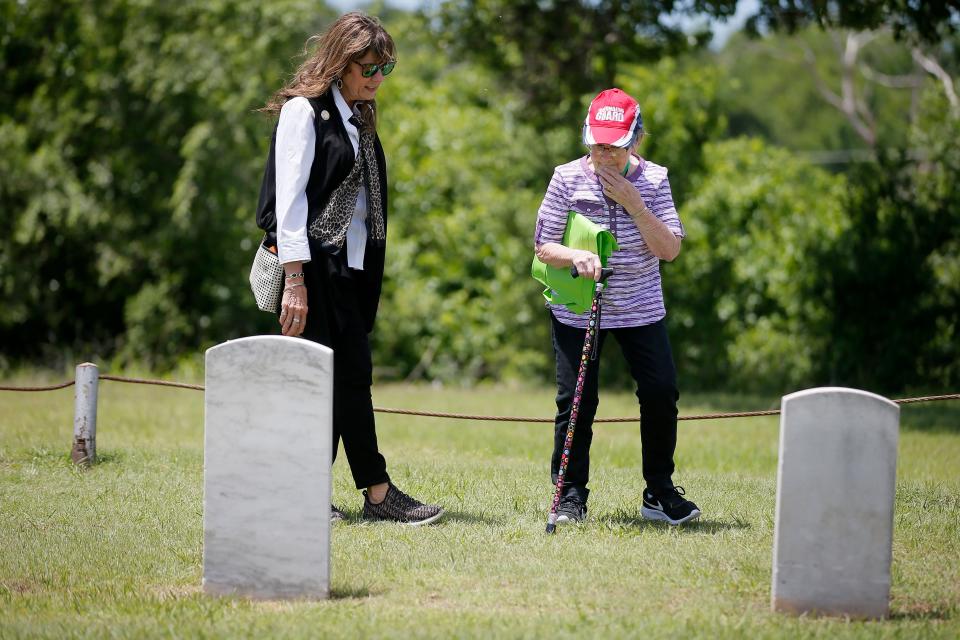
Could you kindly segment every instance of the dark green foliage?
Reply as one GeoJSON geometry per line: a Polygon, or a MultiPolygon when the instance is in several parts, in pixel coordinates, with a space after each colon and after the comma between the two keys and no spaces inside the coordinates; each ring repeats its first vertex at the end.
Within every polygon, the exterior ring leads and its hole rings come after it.
{"type": "Polygon", "coordinates": [[[677,22],[663,19],[666,15],[703,11],[719,16],[733,15],[736,0],[699,0],[693,3],[664,0],[637,2],[609,0],[449,0],[440,6],[440,35],[457,55],[477,60],[498,74],[509,86],[518,90],[527,108],[525,119],[540,126],[562,126],[582,118],[581,96],[591,95],[613,84],[621,65],[632,62],[654,62],[665,55],[673,55],[708,42],[710,33],[703,32],[692,36],[684,33],[677,22]]]}
{"type": "Polygon", "coordinates": [[[843,202],[851,224],[827,259],[833,268],[823,273],[833,311],[831,331],[833,347],[826,355],[832,381],[852,386],[870,386],[888,392],[911,388],[953,389],[960,381],[960,196],[956,187],[960,180],[960,150],[956,144],[960,131],[960,121],[949,116],[946,103],[939,95],[928,95],[924,116],[912,132],[911,142],[925,153],[919,160],[901,154],[884,156],[878,163],[858,165],[849,180],[854,186],[843,202]]]}
{"type": "Polygon", "coordinates": [[[88,358],[102,358],[117,354],[153,365],[168,365],[190,348],[263,329],[268,319],[251,309],[243,283],[255,234],[250,224],[270,121],[253,113],[279,85],[290,67],[290,56],[329,14],[304,1],[263,3],[247,0],[175,3],[113,0],[52,3],[2,1],[3,36],[0,40],[0,146],[4,147],[0,201],[8,240],[0,250],[0,335],[6,357],[30,356],[70,344],[88,358]]]}
{"type": "MultiPolygon", "coordinates": [[[[722,136],[727,124],[724,106],[719,96],[723,80],[713,65],[705,65],[695,58],[682,63],[672,58],[666,58],[656,63],[644,65],[624,65],[617,84],[640,101],[646,134],[640,152],[643,156],[668,168],[674,199],[680,209],[690,196],[693,180],[704,171],[704,145],[722,136]]],[[[583,109],[585,114],[587,107],[585,103],[583,109]]]]}
{"type": "MultiPolygon", "coordinates": [[[[374,338],[379,361],[390,375],[413,379],[475,380],[482,378],[518,378],[546,372],[550,346],[546,313],[535,282],[529,277],[536,212],[554,166],[564,160],[562,148],[577,128],[563,134],[541,133],[521,119],[522,102],[499,89],[496,75],[470,62],[448,65],[425,43],[402,51],[404,68],[411,70],[384,84],[382,134],[390,167],[391,208],[389,257],[383,302],[374,338]]],[[[419,23],[410,20],[401,31],[408,32],[419,23]]]]}
{"type": "Polygon", "coordinates": [[[683,213],[688,236],[679,259],[666,270],[665,286],[676,358],[683,377],[707,388],[734,387],[781,392],[818,383],[819,363],[828,347],[830,311],[823,296],[819,275],[824,268],[823,253],[834,246],[847,223],[839,204],[845,181],[797,159],[784,150],[768,147],[758,140],[740,139],[707,145],[705,156],[706,169],[683,213]]]}
{"type": "Polygon", "coordinates": [[[960,5],[954,0],[859,0],[855,2],[840,0],[760,0],[758,13],[748,21],[747,27],[751,30],[765,29],[784,30],[792,32],[810,24],[816,24],[825,28],[844,28],[854,30],[871,30],[883,27],[890,27],[898,38],[936,42],[946,36],[956,33],[960,19],[960,5]]]}
{"type": "MultiPolygon", "coordinates": [[[[809,29],[791,36],[776,34],[761,38],[748,38],[740,34],[733,36],[715,59],[725,81],[720,84],[720,102],[729,122],[729,135],[734,137],[743,135],[761,137],[771,143],[803,153],[829,157],[829,151],[840,152],[837,157],[843,162],[847,150],[867,150],[869,145],[860,137],[840,110],[828,104],[819,91],[815,74],[821,78],[825,89],[841,95],[841,48],[843,43],[837,34],[809,29]]],[[[876,121],[877,147],[902,147],[906,142],[911,109],[911,90],[892,88],[867,80],[860,71],[853,73],[853,86],[876,121]]],[[[895,41],[890,34],[880,34],[860,51],[859,62],[876,72],[899,78],[909,75],[915,68],[909,48],[895,41]]]]}
{"type": "MultiPolygon", "coordinates": [[[[391,215],[386,284],[374,341],[379,377],[471,382],[483,379],[552,380],[548,317],[529,271],[535,215],[554,166],[581,155],[580,127],[587,102],[596,90],[615,83],[639,98],[649,133],[641,153],[667,167],[688,236],[678,260],[662,266],[669,324],[683,388],[783,391],[815,384],[845,384],[887,392],[922,388],[949,390],[960,381],[960,227],[958,123],[939,84],[931,80],[908,119],[904,94],[876,91],[870,98],[885,149],[878,162],[824,172],[796,151],[849,148],[856,137],[844,119],[824,104],[798,61],[769,56],[757,46],[807,43],[816,51],[830,49],[828,37],[815,32],[734,44],[719,57],[705,50],[673,58],[662,54],[696,47],[671,27],[654,26],[666,13],[699,10],[726,16],[733,2],[472,2],[446,2],[435,17],[390,12],[382,17],[398,44],[399,65],[381,90],[381,135],[389,162],[391,215]],[[755,138],[723,139],[733,133],[751,133],[755,138]],[[518,20],[536,8],[536,20],[518,20]]],[[[303,42],[334,15],[320,4],[298,0],[264,3],[247,0],[171,3],[142,0],[39,2],[0,1],[0,202],[6,242],[0,244],[0,369],[23,361],[70,365],[85,359],[166,369],[227,338],[276,331],[275,319],[254,309],[246,279],[258,234],[252,217],[273,120],[255,112],[296,68],[303,42]]],[[[901,74],[911,58],[905,46],[885,36],[863,54],[876,71],[901,74]]],[[[913,3],[858,3],[885,7],[884,25],[904,18],[918,37],[929,38],[913,3]]],[[[603,384],[626,384],[626,368],[605,365],[603,384]]],[[[936,52],[952,74],[956,64],[946,40],[936,52]]],[[[816,6],[794,2],[807,14],[797,25],[817,20],[816,6]]],[[[848,27],[876,19],[866,12],[843,23],[848,27]]],[[[837,68],[825,61],[819,71],[836,81],[837,68]]]]}

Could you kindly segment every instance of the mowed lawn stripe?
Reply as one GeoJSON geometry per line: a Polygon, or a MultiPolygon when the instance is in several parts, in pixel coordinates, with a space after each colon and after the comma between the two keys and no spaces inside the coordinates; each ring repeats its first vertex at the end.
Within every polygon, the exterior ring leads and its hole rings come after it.
{"type": "MultiPolygon", "coordinates": [[[[958,637],[960,590],[960,469],[960,407],[903,408],[895,521],[891,620],[876,623],[770,614],[769,601],[778,426],[777,417],[681,422],[675,479],[705,511],[700,521],[677,529],[640,518],[640,442],[637,424],[597,424],[594,437],[588,522],[546,536],[543,531],[551,493],[548,472],[551,438],[549,424],[468,422],[379,414],[378,429],[391,474],[406,491],[444,503],[449,513],[438,525],[418,529],[358,521],[362,500],[342,459],[334,467],[334,498],[349,520],[333,527],[332,600],[321,602],[261,602],[205,596],[200,590],[202,547],[202,392],[104,384],[97,432],[101,463],[86,472],[75,469],[68,458],[72,426],[72,392],[0,395],[0,637],[593,637],[722,637],[958,637]]],[[[375,405],[470,413],[551,416],[553,390],[497,387],[450,389],[398,385],[375,387],[375,405]]],[[[757,398],[684,395],[681,413],[767,408],[757,398]]],[[[621,416],[637,412],[632,393],[602,393],[600,416],[621,416]]]]}

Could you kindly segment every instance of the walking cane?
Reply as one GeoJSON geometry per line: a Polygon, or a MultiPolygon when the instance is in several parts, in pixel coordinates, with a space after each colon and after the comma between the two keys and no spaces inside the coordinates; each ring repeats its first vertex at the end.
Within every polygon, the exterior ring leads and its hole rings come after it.
{"type": "MultiPolygon", "coordinates": [[[[595,285],[591,309],[582,352],[567,431],[560,462],[558,477],[546,527],[546,533],[555,533],[558,506],[560,502],[577,420],[582,393],[589,364],[597,356],[596,347],[599,342],[598,337],[601,313],[602,293],[606,279],[613,274],[613,269],[603,268],[601,272],[601,276],[595,285]]],[[[570,268],[572,277],[579,277],[575,266],[570,268]]]]}

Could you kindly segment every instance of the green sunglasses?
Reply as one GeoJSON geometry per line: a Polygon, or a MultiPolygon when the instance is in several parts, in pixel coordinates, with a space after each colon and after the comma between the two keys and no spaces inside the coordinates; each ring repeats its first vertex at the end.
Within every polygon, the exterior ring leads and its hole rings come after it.
{"type": "Polygon", "coordinates": [[[396,64],[395,59],[382,64],[374,63],[362,63],[355,61],[351,61],[362,67],[361,75],[366,78],[372,77],[379,71],[385,76],[389,75],[393,70],[396,64]]]}

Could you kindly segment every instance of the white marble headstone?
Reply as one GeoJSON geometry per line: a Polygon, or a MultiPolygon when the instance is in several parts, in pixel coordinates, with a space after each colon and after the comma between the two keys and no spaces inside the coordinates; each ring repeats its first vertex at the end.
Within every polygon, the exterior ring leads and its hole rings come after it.
{"type": "Polygon", "coordinates": [[[265,599],[298,598],[326,598],[329,594],[332,388],[333,352],[328,348],[304,339],[276,336],[260,336],[228,341],[206,351],[203,589],[210,594],[232,594],[265,599]]]}
{"type": "Polygon", "coordinates": [[[863,618],[882,618],[888,615],[899,413],[898,405],[878,395],[854,389],[830,387],[806,390],[785,396],[782,402],[773,558],[772,610],[801,614],[805,612],[863,618]]]}

